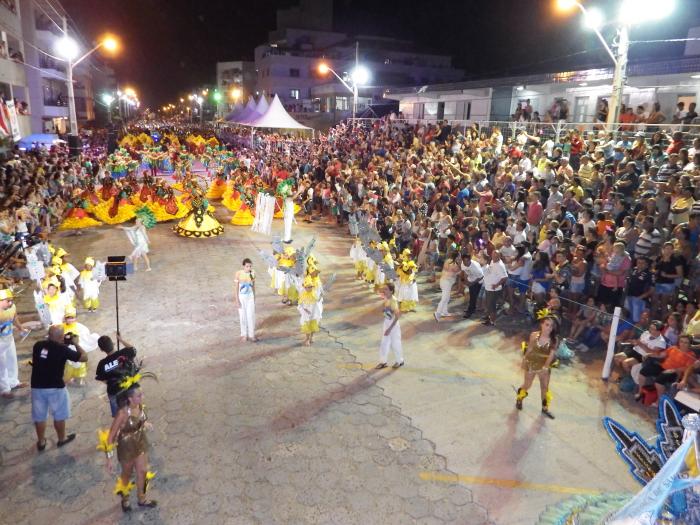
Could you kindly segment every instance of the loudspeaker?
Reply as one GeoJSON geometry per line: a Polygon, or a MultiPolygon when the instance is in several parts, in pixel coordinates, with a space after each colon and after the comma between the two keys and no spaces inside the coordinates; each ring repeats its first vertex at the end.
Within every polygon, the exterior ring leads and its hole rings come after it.
{"type": "Polygon", "coordinates": [[[68,138],[69,158],[77,158],[82,151],[82,142],[79,136],[70,134],[69,133],[68,138]]]}
{"type": "Polygon", "coordinates": [[[126,258],[125,256],[109,256],[105,265],[105,273],[109,281],[125,281],[127,273],[126,258]]]}

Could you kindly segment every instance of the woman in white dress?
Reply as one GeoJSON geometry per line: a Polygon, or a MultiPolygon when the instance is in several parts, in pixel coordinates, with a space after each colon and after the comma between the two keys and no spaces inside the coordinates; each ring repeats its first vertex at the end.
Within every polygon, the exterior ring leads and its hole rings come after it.
{"type": "Polygon", "coordinates": [[[461,270],[458,250],[451,250],[447,258],[444,263],[439,284],[441,289],[441,299],[434,315],[436,322],[442,318],[452,316],[448,309],[452,289],[461,270]]]}
{"type": "Polygon", "coordinates": [[[148,257],[149,247],[149,240],[146,228],[141,219],[137,218],[135,221],[135,225],[131,227],[119,226],[118,227],[126,231],[128,237],[134,248],[129,257],[133,265],[135,272],[137,269],[137,261],[141,258],[143,258],[146,265],[146,271],[151,271],[150,261],[148,257]]]}

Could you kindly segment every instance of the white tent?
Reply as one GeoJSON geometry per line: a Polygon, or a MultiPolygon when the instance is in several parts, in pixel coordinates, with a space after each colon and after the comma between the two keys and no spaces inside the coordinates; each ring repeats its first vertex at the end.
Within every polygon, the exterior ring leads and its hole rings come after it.
{"type": "Polygon", "coordinates": [[[239,114],[237,118],[236,117],[236,122],[240,124],[248,125],[266,113],[269,107],[269,105],[264,95],[262,95],[259,100],[255,108],[252,112],[246,112],[246,114],[239,114]]]}
{"type": "Polygon", "coordinates": [[[225,116],[224,120],[226,121],[230,121],[234,120],[236,115],[241,111],[242,111],[243,107],[241,103],[236,103],[230,112],[225,116]]]}
{"type": "Polygon", "coordinates": [[[269,128],[292,129],[312,129],[301,124],[291,117],[283,106],[277,95],[274,98],[265,114],[247,124],[255,128],[269,128]]]}
{"type": "Polygon", "coordinates": [[[234,114],[233,112],[225,119],[234,122],[238,122],[241,117],[250,113],[254,113],[256,106],[255,101],[252,95],[248,99],[247,105],[234,114]]]}

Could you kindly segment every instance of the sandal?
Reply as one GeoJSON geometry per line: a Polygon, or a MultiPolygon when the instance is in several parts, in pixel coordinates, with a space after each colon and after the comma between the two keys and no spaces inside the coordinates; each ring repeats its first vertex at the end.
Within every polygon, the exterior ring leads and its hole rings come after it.
{"type": "Polygon", "coordinates": [[[375,369],[382,369],[387,367],[388,365],[385,361],[384,363],[380,363],[375,366],[375,369]]]}
{"type": "Polygon", "coordinates": [[[156,500],[146,500],[142,502],[138,500],[138,506],[144,508],[154,508],[158,505],[156,500]]]}
{"type": "Polygon", "coordinates": [[[121,504],[121,508],[124,513],[129,513],[132,509],[128,497],[126,497],[122,496],[121,504]]]}
{"type": "Polygon", "coordinates": [[[46,439],[42,439],[41,441],[37,441],[36,446],[38,451],[41,452],[45,450],[46,449],[47,441],[46,439]]]}
{"type": "Polygon", "coordinates": [[[542,414],[553,420],[555,417],[547,408],[543,407],[542,410],[542,414]]]}
{"type": "Polygon", "coordinates": [[[57,447],[61,447],[69,443],[75,439],[77,434],[73,433],[67,436],[63,441],[58,441],[57,443],[57,447]]]}

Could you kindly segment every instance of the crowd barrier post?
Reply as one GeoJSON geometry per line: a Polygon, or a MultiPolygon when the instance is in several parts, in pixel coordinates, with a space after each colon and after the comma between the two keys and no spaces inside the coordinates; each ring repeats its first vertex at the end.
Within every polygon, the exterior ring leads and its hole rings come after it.
{"type": "Polygon", "coordinates": [[[608,341],[606,356],[603,367],[602,375],[602,379],[606,381],[609,379],[611,372],[613,357],[615,352],[616,336],[618,326],[621,312],[621,308],[619,306],[614,308],[611,325],[610,334],[608,341]]]}

